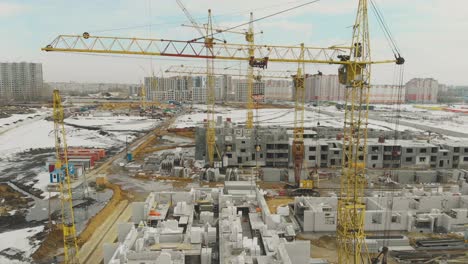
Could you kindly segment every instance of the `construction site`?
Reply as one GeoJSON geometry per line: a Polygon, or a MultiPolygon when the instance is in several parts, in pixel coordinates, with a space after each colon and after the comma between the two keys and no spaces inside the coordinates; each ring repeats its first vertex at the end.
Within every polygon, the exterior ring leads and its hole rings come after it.
{"type": "Polygon", "coordinates": [[[208,9],[203,21],[191,15],[189,6],[178,0],[169,4],[178,6],[193,33],[193,39],[121,37],[84,31],[79,35],[61,35],[37,44],[45,56],[87,55],[94,56],[139,56],[156,62],[161,58],[178,58],[192,60],[194,65],[171,65],[158,77],[153,72],[142,78],[139,85],[130,87],[129,95],[107,92],[71,95],[54,86],[47,103],[0,105],[0,253],[0,263],[206,264],[349,264],[417,264],[468,263],[468,116],[464,106],[444,106],[404,104],[404,67],[404,50],[400,50],[380,7],[375,0],[356,0],[347,43],[320,47],[298,44],[257,43],[263,33],[257,23],[321,2],[293,3],[268,15],[257,17],[247,11],[248,21],[220,28],[214,23],[215,13],[208,9]],[[379,28],[388,45],[386,57],[372,56],[370,27],[379,28]],[[390,65],[394,72],[394,84],[374,86],[371,69],[390,65]],[[323,74],[316,65],[332,68],[334,75],[323,74]],[[225,61],[236,63],[229,67],[218,66],[225,61]],[[242,40],[230,40],[229,35],[242,36],[242,40]]]}

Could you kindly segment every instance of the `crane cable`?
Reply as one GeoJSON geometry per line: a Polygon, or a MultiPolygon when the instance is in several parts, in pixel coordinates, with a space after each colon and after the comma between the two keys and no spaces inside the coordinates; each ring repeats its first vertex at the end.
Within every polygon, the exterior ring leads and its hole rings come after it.
{"type": "MultiPolygon", "coordinates": [[[[151,26],[175,25],[179,26],[178,24],[186,22],[186,20],[181,20],[177,21],[160,23],[155,23],[143,24],[131,26],[115,28],[109,28],[105,29],[93,30],[87,31],[89,32],[98,33],[114,31],[125,30],[133,29],[144,28],[151,26]]],[[[288,4],[289,4],[301,2],[304,0],[301,0],[297,1],[292,1],[286,2],[279,4],[271,5],[260,7],[254,9],[246,10],[224,13],[217,15],[212,16],[213,18],[230,17],[235,17],[244,15],[247,12],[251,12],[259,10],[265,10],[288,4]]],[[[204,20],[207,18],[204,16],[202,17],[197,17],[193,19],[195,20],[204,20]]]]}
{"type": "MultiPolygon", "coordinates": [[[[303,4],[279,11],[253,20],[248,22],[242,23],[236,26],[230,27],[229,28],[218,31],[212,34],[209,35],[212,36],[225,32],[223,31],[229,31],[240,27],[246,25],[271,17],[293,10],[311,4],[321,1],[319,0],[315,0],[313,1],[307,2],[303,4]]],[[[190,41],[190,42],[194,42],[205,38],[208,36],[204,36],[202,37],[196,38],[190,41]]]]}
{"type": "Polygon", "coordinates": [[[400,53],[400,49],[399,49],[395,39],[394,39],[393,35],[390,30],[387,23],[386,22],[382,12],[379,8],[374,0],[370,0],[371,6],[374,13],[387,41],[395,57],[397,58],[401,57],[400,53]]]}

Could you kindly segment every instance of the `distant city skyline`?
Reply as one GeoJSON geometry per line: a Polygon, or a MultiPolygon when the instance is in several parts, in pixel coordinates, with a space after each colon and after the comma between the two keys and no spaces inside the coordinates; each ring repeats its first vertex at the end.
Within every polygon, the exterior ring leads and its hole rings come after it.
{"type": "MultiPolygon", "coordinates": [[[[116,2],[111,0],[91,1],[63,1],[49,0],[39,1],[26,0],[22,1],[4,1],[0,3],[0,21],[4,26],[0,30],[6,41],[0,42],[0,62],[39,62],[43,64],[44,82],[69,82],[138,83],[153,72],[157,76],[172,64],[205,65],[204,60],[157,57],[138,57],[124,58],[115,56],[59,53],[47,53],[39,50],[59,34],[80,34],[87,31],[94,35],[147,37],[188,40],[198,36],[194,29],[179,26],[190,23],[174,1],[136,1],[124,0],[116,2]]],[[[439,0],[394,0],[390,1],[373,0],[378,3],[406,61],[404,82],[416,77],[437,79],[441,83],[449,85],[468,85],[468,78],[464,71],[464,61],[460,56],[463,52],[462,47],[468,40],[468,34],[463,34],[468,28],[468,17],[464,14],[468,7],[468,1],[458,0],[447,1],[439,0]]],[[[297,45],[302,42],[309,46],[326,46],[349,43],[357,1],[341,0],[322,0],[294,11],[263,20],[255,24],[256,32],[263,30],[264,34],[257,36],[257,44],[280,44],[297,45]]],[[[206,10],[211,8],[216,26],[233,26],[247,21],[250,9],[257,18],[307,2],[286,0],[272,2],[266,0],[246,1],[181,0],[201,25],[206,21],[206,10]]],[[[373,12],[369,9],[373,59],[391,58],[392,54],[376,21],[373,12]]],[[[379,66],[373,66],[373,83],[378,84],[394,84],[394,65],[379,66]]],[[[312,73],[320,70],[327,74],[336,74],[336,66],[320,65],[308,65],[306,71],[312,73]]],[[[231,43],[245,43],[242,35],[222,34],[231,43]]],[[[295,69],[296,64],[279,64],[271,63],[269,69],[295,69]]],[[[239,62],[215,61],[217,67],[238,66],[239,62]]],[[[245,69],[247,63],[240,65],[245,69]]]]}

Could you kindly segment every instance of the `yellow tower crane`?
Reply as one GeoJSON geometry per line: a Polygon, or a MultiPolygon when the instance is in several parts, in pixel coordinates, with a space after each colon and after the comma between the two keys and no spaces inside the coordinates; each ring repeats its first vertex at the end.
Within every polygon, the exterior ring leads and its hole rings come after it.
{"type": "Polygon", "coordinates": [[[58,90],[53,90],[53,114],[54,126],[55,148],[55,156],[56,158],[55,169],[51,178],[51,182],[58,183],[60,192],[61,208],[61,214],[64,248],[64,263],[79,263],[77,241],[73,207],[71,183],[70,174],[70,170],[73,170],[68,163],[68,159],[66,137],[66,133],[64,125],[64,113],[59,92],[58,90]]]}
{"type": "Polygon", "coordinates": [[[140,110],[144,110],[143,111],[146,109],[146,88],[144,84],[145,83],[142,83],[140,89],[140,110]]]}
{"type": "MultiPolygon", "coordinates": [[[[214,41],[212,30],[208,25],[203,42],[195,40],[187,41],[160,39],[91,36],[87,33],[81,35],[60,35],[42,50],[47,51],[140,55],[161,56],[209,59],[248,61],[249,65],[257,62],[257,58],[262,58],[260,62],[266,67],[268,62],[327,64],[333,64],[340,65],[339,72],[340,82],[346,85],[345,121],[343,143],[343,169],[338,206],[337,234],[339,246],[339,263],[370,263],[370,258],[364,242],[364,222],[365,208],[363,202],[365,175],[365,157],[367,145],[367,124],[370,81],[370,68],[371,64],[395,63],[399,65],[404,64],[404,59],[394,51],[395,59],[385,60],[372,60],[370,54],[368,19],[367,14],[368,0],[359,0],[357,15],[353,28],[353,36],[351,45],[347,47],[333,46],[326,48],[299,46],[275,45],[235,44],[214,41]]],[[[214,129],[208,122],[207,138],[209,161],[213,161],[215,144],[214,129]]],[[[207,76],[213,69],[207,61],[207,76]]],[[[213,108],[208,108],[209,116],[214,118],[213,108]]]]}
{"type": "Polygon", "coordinates": [[[304,156],[304,114],[305,92],[305,63],[303,62],[304,56],[304,44],[301,44],[301,50],[300,48],[298,67],[296,75],[293,76],[294,80],[295,98],[294,125],[293,135],[292,150],[292,156],[294,168],[294,172],[295,182],[297,188],[301,187],[301,175],[303,170],[304,156]]]}
{"type": "MultiPolygon", "coordinates": [[[[164,71],[167,73],[180,74],[178,75],[188,74],[189,76],[194,75],[200,75],[205,74],[207,68],[196,66],[174,65],[169,67],[164,71]]],[[[275,71],[269,70],[267,71],[262,71],[254,72],[254,77],[253,75],[255,81],[260,81],[263,79],[291,79],[291,75],[293,75],[294,71],[275,71]]],[[[242,69],[230,68],[214,68],[214,75],[227,75],[237,77],[247,77],[248,73],[241,70],[242,69]]]]}
{"type": "Polygon", "coordinates": [[[194,27],[202,37],[197,39],[204,39],[204,44],[206,56],[206,102],[207,110],[206,131],[207,153],[208,155],[209,165],[213,167],[216,144],[215,125],[215,87],[215,80],[213,74],[214,70],[213,49],[214,38],[213,37],[213,27],[211,9],[208,10],[208,22],[204,26],[205,32],[202,32],[202,27],[198,25],[197,21],[193,18],[187,9],[180,0],[176,0],[177,3],[194,27]]]}

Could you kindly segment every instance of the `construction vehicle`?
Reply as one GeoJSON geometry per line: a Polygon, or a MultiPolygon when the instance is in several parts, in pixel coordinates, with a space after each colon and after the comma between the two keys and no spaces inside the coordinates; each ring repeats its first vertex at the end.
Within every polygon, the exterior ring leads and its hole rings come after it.
{"type": "Polygon", "coordinates": [[[52,183],[58,184],[60,193],[61,209],[61,222],[63,234],[64,250],[64,263],[79,263],[78,252],[77,237],[74,217],[72,193],[71,182],[71,176],[73,168],[68,162],[68,155],[66,137],[66,133],[64,123],[64,112],[61,101],[61,97],[58,90],[53,90],[53,113],[54,127],[55,149],[55,155],[56,161],[53,172],[51,172],[50,181],[52,183]]]}
{"type": "MultiPolygon", "coordinates": [[[[291,63],[334,64],[340,66],[338,71],[340,83],[346,86],[345,98],[346,104],[344,117],[343,150],[342,166],[343,172],[341,178],[338,205],[337,237],[338,243],[338,263],[370,263],[371,261],[365,242],[364,223],[365,216],[364,191],[366,166],[364,157],[367,151],[367,139],[368,107],[362,107],[368,105],[371,75],[371,65],[376,64],[393,63],[401,66],[405,62],[394,42],[390,43],[394,58],[387,60],[372,60],[371,55],[368,22],[368,1],[376,11],[374,0],[358,0],[356,19],[353,28],[352,42],[350,46],[333,46],[326,48],[309,47],[292,45],[273,45],[235,44],[215,41],[210,18],[203,41],[194,40],[186,41],[162,39],[107,37],[85,35],[61,35],[41,50],[50,51],[141,55],[179,57],[206,59],[208,76],[212,76],[213,68],[212,60],[216,59],[244,61],[249,62],[249,66],[261,66],[266,69],[267,63],[276,62],[291,63]],[[261,64],[256,60],[261,60],[261,64]]],[[[213,162],[215,145],[213,112],[214,94],[212,83],[212,78],[208,77],[208,104],[207,145],[209,160],[213,162]]],[[[377,19],[383,29],[387,39],[393,39],[382,17],[377,19]]],[[[404,69],[400,67],[400,78],[404,69]]]]}
{"type": "Polygon", "coordinates": [[[319,191],[315,188],[314,183],[314,181],[310,179],[304,179],[306,180],[301,180],[299,181],[299,185],[295,183],[293,184],[287,183],[286,182],[284,190],[280,190],[280,195],[285,195],[293,197],[298,196],[308,196],[319,197],[320,195],[319,191]]]}

